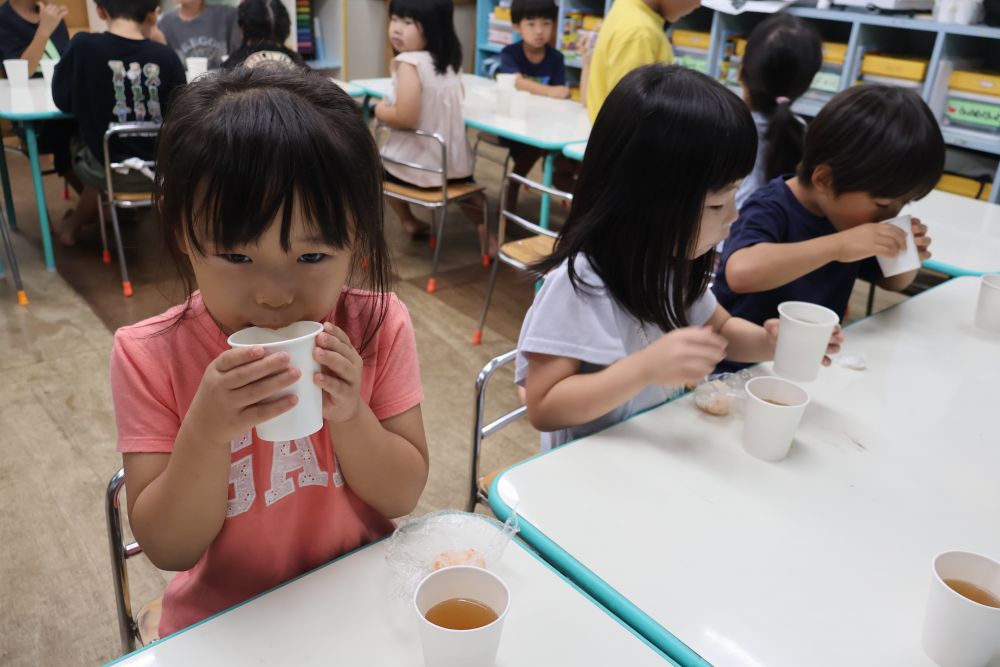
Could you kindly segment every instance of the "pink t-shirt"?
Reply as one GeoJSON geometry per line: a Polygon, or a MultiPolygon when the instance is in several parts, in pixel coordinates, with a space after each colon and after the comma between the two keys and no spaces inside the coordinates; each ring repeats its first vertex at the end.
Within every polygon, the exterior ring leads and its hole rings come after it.
{"type": "MultiPolygon", "coordinates": [[[[391,532],[395,526],[354,494],[340,472],[327,425],[319,433],[296,441],[271,443],[257,439],[253,430],[231,443],[230,501],[222,529],[193,569],[177,574],[165,588],[159,636],[163,637],[236,604],[391,532]]],[[[159,316],[117,331],[111,365],[111,378],[118,433],[119,452],[171,452],[177,432],[209,363],[228,348],[226,337],[207,312],[198,291],[190,298],[190,309],[177,326],[169,329],[183,309],[180,305],[159,316]]],[[[361,395],[380,421],[397,415],[419,404],[423,399],[413,330],[406,307],[391,294],[385,320],[364,352],[361,395]]],[[[374,301],[369,293],[346,289],[333,313],[325,319],[339,325],[358,347],[374,301]]]]}

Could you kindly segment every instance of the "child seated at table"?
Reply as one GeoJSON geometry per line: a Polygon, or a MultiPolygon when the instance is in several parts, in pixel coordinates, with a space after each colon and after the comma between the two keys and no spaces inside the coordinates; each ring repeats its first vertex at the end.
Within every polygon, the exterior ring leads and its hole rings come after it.
{"type": "MultiPolygon", "coordinates": [[[[390,22],[388,36],[396,55],[391,66],[393,89],[392,99],[382,99],[375,107],[376,118],[391,129],[382,149],[383,156],[396,160],[440,168],[441,155],[438,142],[407,132],[391,132],[392,128],[403,130],[420,130],[440,135],[444,139],[447,150],[447,178],[449,183],[473,183],[474,157],[466,135],[462,106],[464,93],[461,77],[461,45],[454,29],[452,0],[391,0],[389,6],[390,22]]],[[[438,190],[442,185],[441,175],[432,172],[414,169],[387,161],[384,165],[386,180],[399,184],[438,190]]],[[[388,202],[406,231],[415,239],[427,239],[430,229],[429,225],[415,217],[408,203],[389,197],[388,202]]],[[[463,204],[466,215],[478,229],[485,253],[487,232],[479,207],[463,204]]]]}
{"type": "MultiPolygon", "coordinates": [[[[916,270],[884,278],[875,257],[894,257],[907,247],[906,233],[897,227],[878,223],[896,216],[907,202],[927,195],[941,177],[945,154],[944,141],[935,117],[916,92],[892,86],[868,85],[854,87],[835,96],[806,129],[802,159],[795,174],[777,177],[755,192],[745,203],[725,245],[714,288],[718,301],[735,315],[759,323],[776,316],[779,303],[794,300],[819,304],[844,315],[856,278],[860,277],[888,290],[901,291],[914,281],[916,270]]],[[[916,217],[912,221],[913,238],[921,260],[929,258],[927,229],[916,217]]]]}
{"type": "MultiPolygon", "coordinates": [[[[569,216],[551,256],[533,267],[545,280],[525,318],[518,343],[516,382],[524,387],[529,421],[542,432],[543,451],[596,431],[671,398],[685,385],[702,381],[724,357],[747,362],[772,359],[778,322],[772,319],[763,327],[729,315],[709,290],[716,248],[737,216],[734,197],[739,181],[752,170],[756,154],[756,130],[749,111],[740,99],[711,78],[680,66],[650,65],[626,75],[604,103],[591,134],[569,216]]],[[[841,336],[836,331],[829,350],[836,350],[841,336]]]]}
{"type": "Polygon", "coordinates": [[[223,57],[236,51],[242,42],[242,35],[237,23],[237,7],[224,4],[209,4],[204,0],[177,0],[177,8],[163,15],[152,32],[152,38],[172,48],[183,62],[189,57],[204,57],[208,59],[208,68],[213,69],[221,66],[223,57]]]}
{"type": "Polygon", "coordinates": [[[243,36],[242,45],[221,65],[225,69],[231,69],[238,66],[252,67],[263,64],[273,64],[289,67],[305,67],[304,62],[298,53],[287,48],[284,44],[289,36],[291,28],[290,18],[282,0],[243,0],[238,7],[238,23],[243,36]]]}
{"type": "MultiPolygon", "coordinates": [[[[162,120],[175,89],[185,83],[184,70],[176,55],[169,48],[148,39],[159,11],[159,0],[97,0],[98,15],[108,23],[108,31],[101,33],[78,32],[55,69],[52,86],[53,100],[59,108],[75,116],[80,131],[72,146],[73,169],[84,186],[78,207],[57,231],[62,244],[72,245],[81,226],[96,218],[99,192],[106,190],[103,139],[110,123],[117,122],[162,120]]],[[[112,161],[135,157],[150,161],[153,157],[154,142],[149,139],[115,140],[110,144],[112,161]]],[[[148,192],[153,188],[150,179],[137,170],[126,174],[112,173],[116,192],[148,192]]]]}
{"type": "Polygon", "coordinates": [[[132,530],[147,557],[160,569],[178,571],[163,593],[160,637],[173,633],[392,532],[392,518],[411,513],[427,481],[427,450],[421,415],[422,394],[414,334],[406,307],[388,291],[392,275],[383,227],[381,165],[376,146],[355,102],[325,76],[284,68],[238,68],[193,82],[181,91],[159,137],[155,205],[164,223],[164,243],[187,287],[198,287],[183,304],[116,333],[111,364],[111,382],[132,530]],[[323,323],[312,356],[321,371],[303,379],[322,389],[322,429],[292,441],[262,442],[253,427],[293,408],[296,395],[274,396],[302,377],[285,352],[268,354],[260,347],[228,348],[227,335],[250,326],[277,328],[304,320],[323,323]]]}

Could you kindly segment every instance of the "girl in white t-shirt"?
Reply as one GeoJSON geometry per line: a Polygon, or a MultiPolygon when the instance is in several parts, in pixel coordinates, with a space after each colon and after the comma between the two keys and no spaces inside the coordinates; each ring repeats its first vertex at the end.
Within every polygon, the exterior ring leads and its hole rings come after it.
{"type": "MultiPolygon", "coordinates": [[[[438,134],[444,138],[447,148],[447,176],[450,183],[472,183],[474,157],[466,136],[462,112],[463,90],[461,79],[461,46],[453,26],[453,5],[451,0],[392,0],[389,5],[390,21],[388,37],[397,55],[392,62],[393,96],[379,102],[375,108],[375,117],[388,127],[404,130],[421,130],[438,134]]],[[[391,132],[382,149],[382,156],[397,160],[431,166],[441,166],[440,146],[430,139],[403,132],[391,132]]],[[[422,188],[441,188],[441,175],[403,166],[385,161],[386,180],[422,188]]],[[[428,225],[415,217],[407,203],[389,198],[390,206],[400,219],[405,230],[415,238],[426,238],[430,230],[428,225]]],[[[466,214],[478,227],[483,241],[486,233],[480,208],[470,207],[466,214]]]]}
{"type": "MultiPolygon", "coordinates": [[[[701,382],[724,359],[754,362],[773,358],[779,320],[769,320],[763,327],[729,315],[708,290],[717,245],[738,217],[734,196],[741,179],[751,171],[756,157],[757,133],[749,111],[739,98],[709,77],[679,66],[649,65],[625,75],[604,103],[591,133],[569,216],[551,256],[534,267],[546,279],[523,323],[518,346],[516,382],[524,387],[529,419],[543,434],[542,451],[588,434],[669,399],[682,386],[701,382]]],[[[837,328],[828,351],[837,350],[842,337],[837,328]]]]}

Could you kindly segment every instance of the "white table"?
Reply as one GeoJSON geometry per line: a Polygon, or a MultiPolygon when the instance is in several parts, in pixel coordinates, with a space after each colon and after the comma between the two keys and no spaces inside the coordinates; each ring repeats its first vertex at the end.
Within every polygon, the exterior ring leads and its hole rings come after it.
{"type": "MultiPolygon", "coordinates": [[[[131,667],[285,665],[365,665],[403,667],[422,667],[423,660],[412,603],[394,597],[392,576],[385,560],[385,542],[379,542],[355,552],[253,600],[111,663],[131,667]]],[[[573,587],[548,566],[517,543],[510,544],[495,570],[511,589],[511,608],[505,623],[496,667],[571,665],[605,667],[609,665],[658,666],[674,664],[573,587]]]]}
{"type": "MultiPolygon", "coordinates": [[[[54,256],[49,225],[49,219],[43,184],[37,144],[37,130],[35,123],[40,121],[71,118],[71,116],[59,110],[53,102],[50,88],[43,79],[30,79],[26,87],[11,87],[9,80],[0,80],[0,118],[23,124],[39,217],[39,223],[46,268],[51,271],[55,270],[54,256]]],[[[11,228],[17,225],[6,160],[5,151],[0,151],[0,175],[11,228]]]]}
{"type": "Polygon", "coordinates": [[[741,450],[741,418],[707,416],[696,409],[690,395],[508,470],[495,480],[490,503],[501,518],[514,506],[522,518],[522,537],[581,586],[682,664],[724,667],[932,667],[919,645],[932,556],[955,548],[1000,556],[1000,432],[997,373],[1000,368],[1000,338],[977,333],[972,326],[979,279],[959,277],[846,329],[846,350],[864,356],[869,369],[860,372],[837,366],[822,370],[818,380],[806,386],[812,398],[789,458],[777,464],[756,460],[741,450]]]}
{"type": "Polygon", "coordinates": [[[564,155],[569,158],[578,161],[582,161],[586,150],[587,142],[580,142],[572,144],[566,146],[563,151],[564,155]]]}
{"type": "Polygon", "coordinates": [[[1000,205],[934,190],[923,199],[913,203],[903,211],[920,218],[929,228],[928,233],[932,240],[931,250],[932,258],[924,263],[924,267],[950,276],[973,275],[1000,271],[1000,205]]]}
{"type": "MultiPolygon", "coordinates": [[[[467,126],[512,140],[527,144],[546,151],[543,163],[543,185],[552,186],[554,159],[567,145],[584,141],[589,137],[591,123],[584,107],[577,102],[532,95],[528,99],[526,116],[522,118],[496,113],[496,82],[490,79],[463,73],[462,79],[465,90],[463,116],[467,126]]],[[[392,91],[391,78],[351,80],[352,84],[364,89],[366,96],[370,98],[383,98],[392,91]]],[[[541,195],[540,224],[547,227],[550,204],[548,195],[541,195]]],[[[368,106],[366,98],[364,108],[368,106]]]]}

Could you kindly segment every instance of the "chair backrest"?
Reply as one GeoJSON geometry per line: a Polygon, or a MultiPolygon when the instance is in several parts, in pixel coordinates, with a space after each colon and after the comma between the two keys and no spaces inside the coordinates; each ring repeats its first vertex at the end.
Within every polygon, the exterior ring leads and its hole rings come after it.
{"type": "MultiPolygon", "coordinates": [[[[113,170],[123,168],[124,164],[111,161],[110,152],[110,142],[116,138],[156,138],[159,134],[162,123],[153,121],[137,121],[125,123],[111,123],[105,133],[103,140],[104,163],[106,186],[110,201],[114,201],[114,194],[112,174],[113,170]]],[[[144,160],[144,165],[151,168],[155,166],[155,162],[144,160]]]]}
{"type": "MultiPolygon", "coordinates": [[[[507,173],[501,188],[498,244],[502,247],[505,242],[506,228],[508,221],[533,234],[554,238],[558,237],[558,232],[547,228],[526,219],[507,207],[507,195],[512,181],[530,189],[570,203],[573,201],[573,194],[537,182],[512,172],[507,173]]],[[[517,266],[522,269],[527,268],[519,262],[508,257],[504,257],[504,262],[517,266]]]]}
{"type": "Polygon", "coordinates": [[[126,560],[143,552],[137,541],[125,544],[119,500],[120,493],[125,480],[123,467],[113,475],[107,487],[106,496],[106,517],[119,629],[121,643],[123,654],[134,650],[139,631],[132,613],[126,560]]]}
{"type": "Polygon", "coordinates": [[[485,424],[486,389],[489,381],[498,370],[516,359],[516,350],[512,350],[490,360],[480,371],[475,381],[475,397],[474,420],[470,466],[470,474],[469,493],[466,504],[466,511],[472,512],[477,502],[486,502],[486,498],[479,491],[478,482],[480,478],[480,462],[482,441],[526,414],[527,408],[523,405],[503,415],[489,423],[485,424]]]}
{"type": "Polygon", "coordinates": [[[442,178],[442,188],[446,198],[448,169],[447,162],[447,145],[444,138],[440,134],[417,129],[409,130],[393,128],[380,124],[375,129],[377,137],[379,132],[388,131],[395,133],[410,134],[422,141],[432,141],[437,143],[441,154],[440,166],[433,166],[401,160],[382,155],[383,162],[437,174],[442,178]]]}

